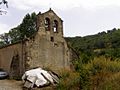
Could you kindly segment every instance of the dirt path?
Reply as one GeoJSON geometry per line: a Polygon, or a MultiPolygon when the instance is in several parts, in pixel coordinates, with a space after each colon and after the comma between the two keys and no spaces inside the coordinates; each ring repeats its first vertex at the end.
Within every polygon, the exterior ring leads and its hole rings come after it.
{"type": "MultiPolygon", "coordinates": [[[[22,81],[10,80],[6,80],[8,79],[4,80],[0,80],[0,90],[27,90],[29,90],[25,88],[23,89],[22,86],[23,88],[22,81]]],[[[54,90],[50,87],[45,87],[43,88],[34,88],[31,90],[54,90]]]]}
{"type": "Polygon", "coordinates": [[[22,87],[22,82],[21,81],[9,80],[0,80],[0,90],[23,90],[22,87]]]}

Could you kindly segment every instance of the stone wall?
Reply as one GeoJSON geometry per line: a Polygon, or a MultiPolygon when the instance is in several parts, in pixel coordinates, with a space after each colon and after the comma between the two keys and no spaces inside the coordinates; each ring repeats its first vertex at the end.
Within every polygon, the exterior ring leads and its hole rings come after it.
{"type": "Polygon", "coordinates": [[[63,36],[63,21],[51,10],[45,13],[41,14],[39,14],[38,17],[39,26],[38,24],[39,28],[37,29],[39,29],[35,36],[33,36],[30,40],[26,41],[26,46],[27,48],[26,47],[27,57],[27,63],[28,67],[26,68],[33,68],[38,66],[51,69],[54,70],[60,69],[62,68],[66,68],[70,69],[70,52],[67,46],[67,44],[63,36]],[[53,23],[55,19],[58,23],[57,32],[54,32],[53,29],[53,23]],[[46,18],[49,18],[50,22],[49,30],[46,30],[45,21],[46,18]]]}
{"type": "Polygon", "coordinates": [[[10,76],[13,77],[21,76],[24,72],[26,70],[28,70],[37,67],[52,69],[54,71],[60,70],[65,68],[70,69],[70,59],[71,61],[70,55],[71,57],[70,53],[71,53],[63,36],[63,21],[51,10],[50,10],[46,12],[41,14],[41,13],[38,14],[37,19],[37,27],[38,31],[34,35],[29,38],[27,38],[24,42],[20,42],[15,44],[4,47],[0,49],[0,68],[2,68],[9,72],[10,76]],[[45,19],[49,20],[49,23],[46,23],[45,19]],[[46,27],[46,24],[50,24],[48,25],[46,27]],[[55,26],[53,25],[56,25],[56,28],[54,28],[55,26]],[[58,24],[55,24],[56,23],[58,24]]]}
{"type": "MultiPolygon", "coordinates": [[[[53,70],[63,68],[68,67],[68,62],[64,60],[68,60],[67,59],[65,56],[67,55],[64,53],[67,53],[65,47],[66,49],[65,44],[67,43],[63,42],[51,42],[51,41],[46,39],[46,36],[41,35],[43,36],[41,36],[38,34],[36,35],[34,40],[30,40],[26,42],[27,60],[27,65],[30,65],[26,68],[30,69],[28,68],[34,68],[38,66],[45,68],[49,68],[53,70]]],[[[64,42],[64,39],[63,40],[64,42]]]]}
{"type": "Polygon", "coordinates": [[[21,61],[23,61],[22,57],[23,53],[22,48],[23,48],[22,43],[16,43],[18,44],[9,45],[0,49],[0,68],[3,68],[5,70],[12,76],[18,75],[18,76],[23,73],[23,62],[21,61]]]}

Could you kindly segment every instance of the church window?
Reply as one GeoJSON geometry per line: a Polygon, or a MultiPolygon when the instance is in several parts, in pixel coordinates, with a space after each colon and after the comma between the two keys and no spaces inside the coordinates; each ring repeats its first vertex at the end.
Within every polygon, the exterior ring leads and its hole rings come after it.
{"type": "Polygon", "coordinates": [[[54,32],[58,32],[58,21],[56,20],[54,20],[53,25],[53,30],[54,32]]]}
{"type": "Polygon", "coordinates": [[[45,18],[45,27],[46,31],[50,31],[50,19],[49,18],[45,18]]]}
{"type": "Polygon", "coordinates": [[[51,37],[51,42],[54,42],[54,37],[51,37]]]}

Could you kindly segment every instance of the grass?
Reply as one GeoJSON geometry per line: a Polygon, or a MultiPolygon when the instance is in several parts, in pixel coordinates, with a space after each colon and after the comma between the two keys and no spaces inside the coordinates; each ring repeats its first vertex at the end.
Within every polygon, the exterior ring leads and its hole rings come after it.
{"type": "MultiPolygon", "coordinates": [[[[118,86],[118,83],[116,83],[119,79],[120,81],[119,75],[120,77],[120,60],[116,60],[112,61],[110,58],[106,58],[103,56],[99,57],[99,58],[97,57],[93,59],[95,60],[93,60],[87,64],[85,65],[84,66],[85,70],[86,68],[87,70],[90,74],[89,76],[90,78],[89,82],[90,80],[90,89],[92,90],[96,90],[94,89],[99,90],[118,90],[117,88],[119,87],[114,88],[113,85],[116,86],[118,86]],[[110,81],[112,82],[109,82],[110,81]]],[[[119,89],[120,90],[120,86],[119,89]]]]}
{"type": "Polygon", "coordinates": [[[60,77],[60,82],[57,87],[57,90],[79,90],[79,85],[80,87],[79,82],[79,73],[67,70],[62,70],[60,73],[61,79],[60,77]]]}

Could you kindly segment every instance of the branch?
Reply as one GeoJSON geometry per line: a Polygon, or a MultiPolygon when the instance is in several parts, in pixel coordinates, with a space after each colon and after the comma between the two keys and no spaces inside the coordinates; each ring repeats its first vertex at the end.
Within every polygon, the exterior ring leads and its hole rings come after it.
{"type": "MultiPolygon", "coordinates": [[[[5,4],[8,9],[8,2],[6,0],[2,0],[1,2],[0,0],[0,5],[3,4],[5,4]]],[[[5,14],[8,12],[6,11],[5,11],[0,8],[0,15],[5,14]]]]}
{"type": "Polygon", "coordinates": [[[7,9],[8,7],[8,2],[6,0],[2,0],[3,3],[6,4],[7,9]]]}
{"type": "Polygon", "coordinates": [[[2,13],[6,14],[8,12],[6,11],[0,10],[0,15],[4,14],[2,13]]]}
{"type": "Polygon", "coordinates": [[[2,3],[3,2],[0,2],[0,6],[2,3]]]}

